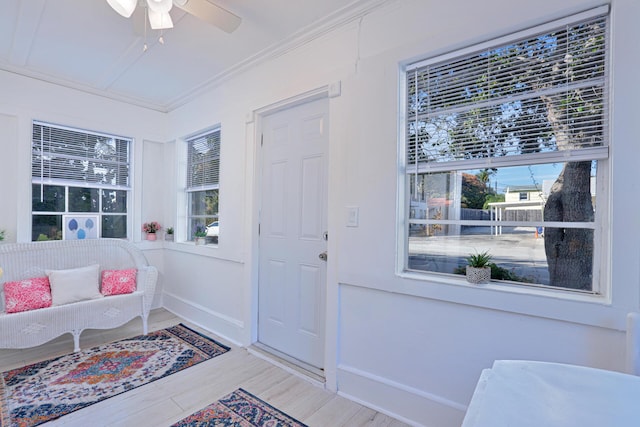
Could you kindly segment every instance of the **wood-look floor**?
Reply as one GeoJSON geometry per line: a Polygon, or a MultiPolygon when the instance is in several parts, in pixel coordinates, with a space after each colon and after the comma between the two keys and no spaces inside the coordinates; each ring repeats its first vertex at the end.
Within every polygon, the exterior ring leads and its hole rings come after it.
{"type": "MultiPolygon", "coordinates": [[[[42,426],[137,426],[168,426],[241,387],[300,421],[313,427],[406,426],[399,421],[325,390],[321,387],[248,352],[194,326],[163,309],[152,310],[149,322],[149,330],[161,329],[181,322],[233,348],[232,350],[218,357],[125,393],[108,399],[45,424],[42,426]]],[[[0,349],[0,372],[69,353],[74,349],[71,335],[67,334],[41,346],[19,350],[0,349]]],[[[88,330],[83,332],[80,342],[82,349],[141,334],[141,321],[137,319],[119,328],[110,330],[88,330]]]]}

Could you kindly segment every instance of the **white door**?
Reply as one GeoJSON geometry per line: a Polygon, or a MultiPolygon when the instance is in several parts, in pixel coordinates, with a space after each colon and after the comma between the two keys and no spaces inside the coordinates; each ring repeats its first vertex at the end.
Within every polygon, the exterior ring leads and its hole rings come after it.
{"type": "Polygon", "coordinates": [[[328,99],[319,99],[265,116],[262,125],[262,166],[259,252],[258,341],[293,358],[322,369],[324,360],[326,262],[318,257],[327,250],[327,169],[326,152],[328,144],[328,99]]]}

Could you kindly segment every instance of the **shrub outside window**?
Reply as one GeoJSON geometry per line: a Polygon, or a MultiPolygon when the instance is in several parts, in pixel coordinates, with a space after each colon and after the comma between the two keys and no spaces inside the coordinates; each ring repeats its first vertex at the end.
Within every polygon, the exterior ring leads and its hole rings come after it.
{"type": "Polygon", "coordinates": [[[604,7],[468,49],[406,66],[406,106],[404,176],[404,202],[405,222],[403,271],[448,274],[464,274],[465,259],[472,253],[488,251],[492,256],[492,280],[593,293],[602,293],[601,277],[607,267],[600,261],[608,237],[603,232],[607,207],[606,181],[608,173],[608,11],[604,7]]]}
{"type": "Polygon", "coordinates": [[[32,241],[62,239],[65,231],[69,233],[68,238],[72,238],[73,230],[63,230],[63,220],[65,215],[86,214],[95,213],[98,220],[98,224],[92,224],[98,231],[98,237],[127,238],[127,206],[130,189],[130,150],[133,139],[34,121],[32,140],[32,241]]]}
{"type": "Polygon", "coordinates": [[[188,240],[193,240],[197,237],[203,237],[205,243],[218,243],[219,231],[218,213],[219,209],[219,181],[220,159],[220,127],[200,135],[187,139],[187,181],[188,207],[187,230],[188,240]]]}

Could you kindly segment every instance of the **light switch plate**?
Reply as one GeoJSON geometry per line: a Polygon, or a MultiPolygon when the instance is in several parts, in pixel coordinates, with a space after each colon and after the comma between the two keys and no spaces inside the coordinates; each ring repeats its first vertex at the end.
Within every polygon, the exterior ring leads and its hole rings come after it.
{"type": "Polygon", "coordinates": [[[359,223],[359,208],[355,206],[350,206],[348,207],[347,208],[347,221],[346,223],[347,227],[358,227],[359,223]]]}

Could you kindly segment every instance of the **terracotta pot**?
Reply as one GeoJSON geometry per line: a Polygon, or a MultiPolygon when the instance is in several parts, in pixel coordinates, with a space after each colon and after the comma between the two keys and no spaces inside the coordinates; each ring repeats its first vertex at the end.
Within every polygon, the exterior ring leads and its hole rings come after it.
{"type": "Polygon", "coordinates": [[[147,233],[146,235],[146,239],[150,241],[155,241],[157,238],[156,233],[147,233]]]}

